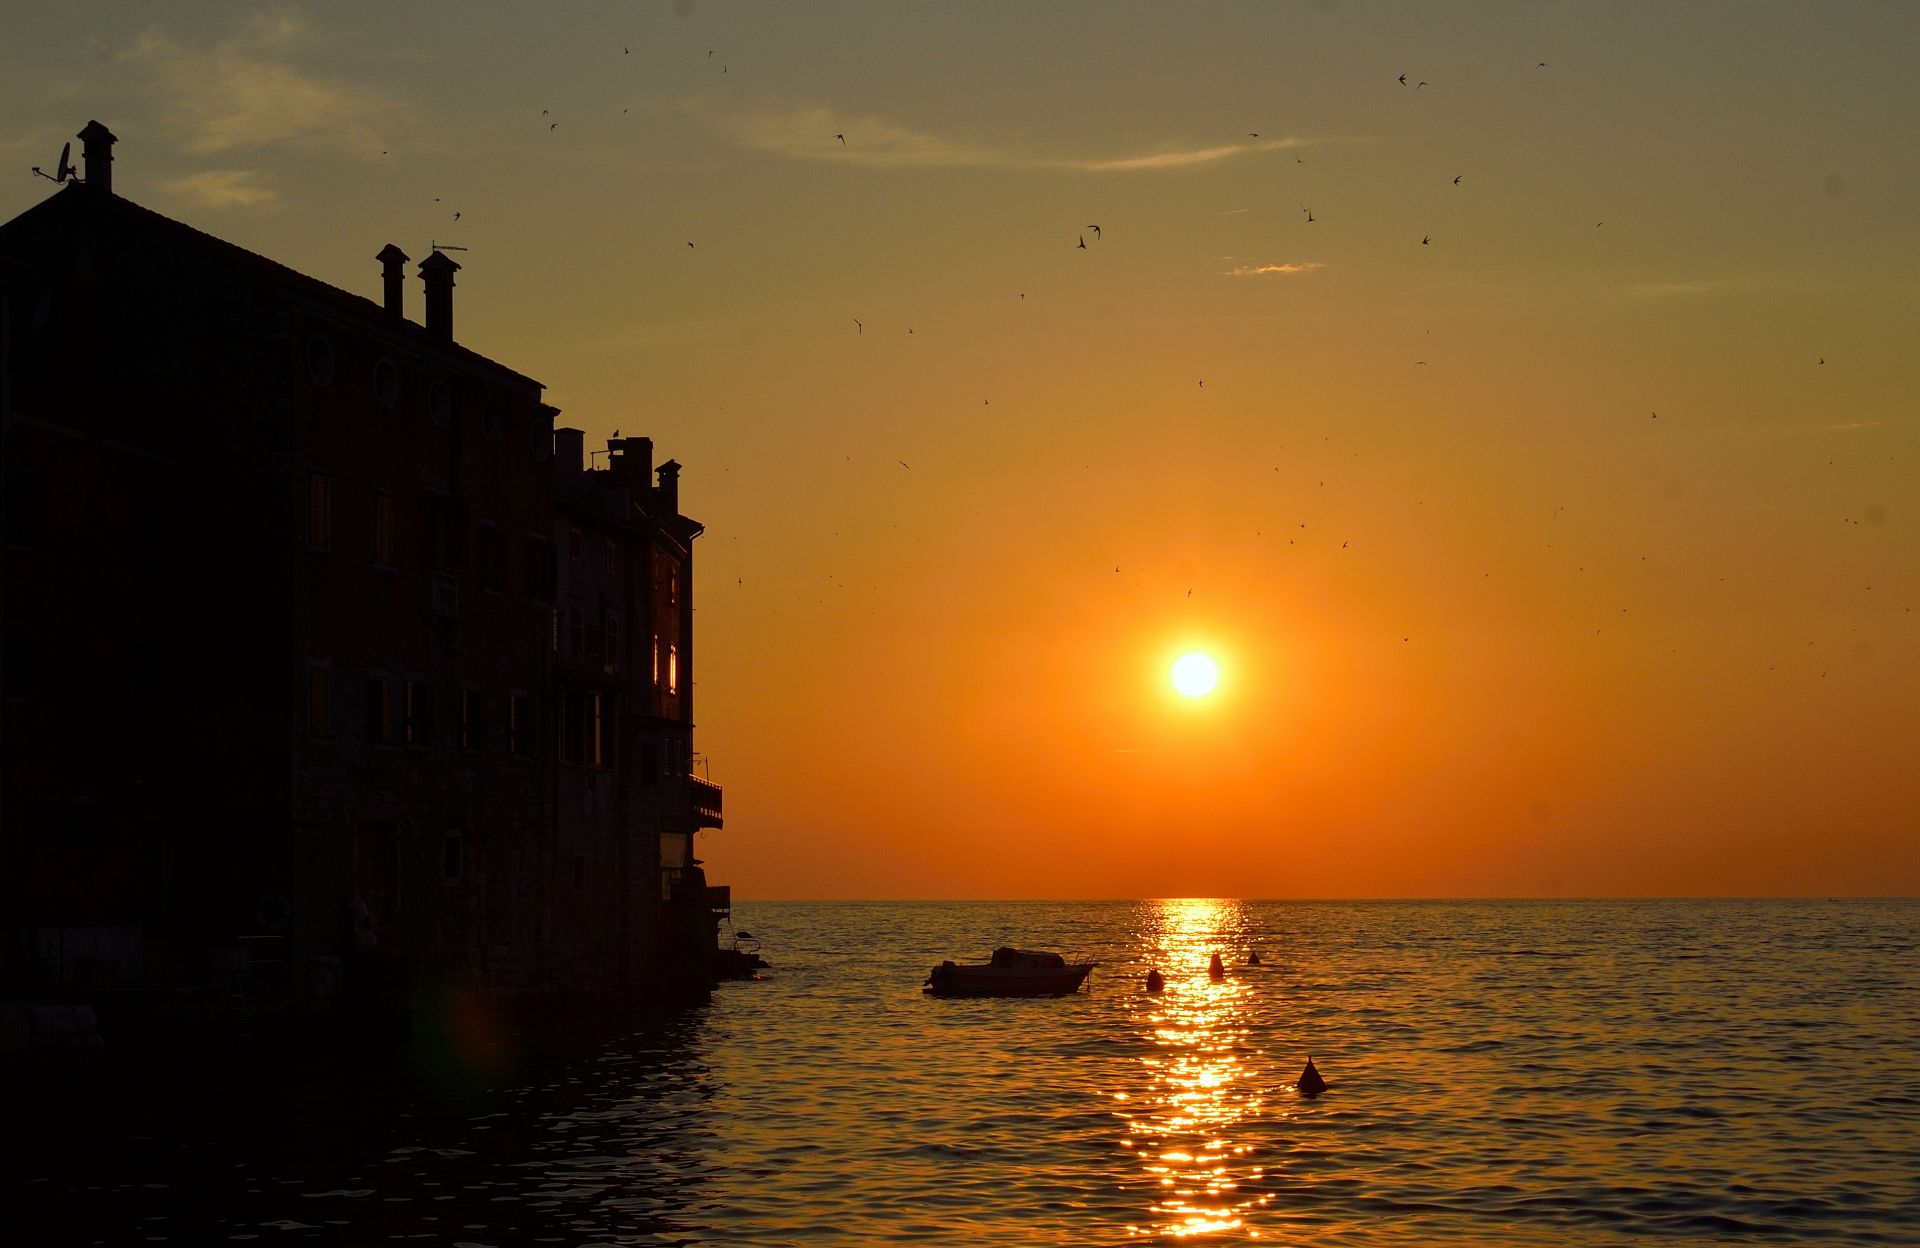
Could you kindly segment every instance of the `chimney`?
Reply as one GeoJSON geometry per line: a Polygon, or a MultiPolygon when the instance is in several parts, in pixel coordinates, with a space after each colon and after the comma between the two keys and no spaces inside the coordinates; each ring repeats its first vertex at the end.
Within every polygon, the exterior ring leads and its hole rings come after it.
{"type": "Polygon", "coordinates": [[[652,440],[645,437],[627,437],[617,441],[620,452],[615,461],[618,465],[618,480],[628,488],[633,501],[644,509],[648,500],[652,474],[652,440]]]}
{"type": "Polygon", "coordinates": [[[404,316],[404,301],[403,297],[404,267],[410,258],[398,247],[389,242],[382,249],[375,258],[381,261],[385,310],[391,317],[400,318],[404,316]]]}
{"type": "Polygon", "coordinates": [[[86,184],[105,193],[112,193],[111,150],[117,138],[98,120],[90,120],[88,124],[77,136],[83,142],[84,178],[86,184]]]}
{"type": "Polygon", "coordinates": [[[453,336],[453,322],[452,293],[454,285],[453,275],[461,266],[437,249],[418,267],[425,287],[425,326],[430,334],[450,341],[453,336]]]}
{"type": "Polygon", "coordinates": [[[577,476],[583,471],[584,443],[585,431],[574,428],[559,428],[554,430],[556,460],[562,473],[568,476],[577,476]]]}
{"type": "Polygon", "coordinates": [[[678,515],[678,480],[681,467],[676,461],[668,460],[658,467],[658,490],[657,495],[659,503],[658,514],[669,516],[678,515]]]}

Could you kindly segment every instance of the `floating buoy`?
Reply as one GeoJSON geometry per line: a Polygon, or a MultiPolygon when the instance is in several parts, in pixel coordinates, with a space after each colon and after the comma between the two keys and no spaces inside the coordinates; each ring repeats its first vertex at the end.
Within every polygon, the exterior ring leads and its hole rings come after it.
{"type": "Polygon", "coordinates": [[[1156,968],[1151,968],[1146,977],[1145,984],[1146,990],[1150,993],[1157,993],[1162,991],[1164,987],[1164,978],[1156,968]]]}
{"type": "Polygon", "coordinates": [[[1261,964],[1261,957],[1257,951],[1252,951],[1247,958],[1248,965],[1256,966],[1261,964]]]}
{"type": "Polygon", "coordinates": [[[1223,962],[1219,954],[1215,952],[1211,957],[1208,974],[1213,980],[1219,980],[1225,978],[1225,970],[1223,962]]]}
{"type": "Polygon", "coordinates": [[[1315,1067],[1310,1056],[1297,1084],[1299,1094],[1307,1096],[1316,1096],[1326,1089],[1327,1084],[1315,1067]]]}

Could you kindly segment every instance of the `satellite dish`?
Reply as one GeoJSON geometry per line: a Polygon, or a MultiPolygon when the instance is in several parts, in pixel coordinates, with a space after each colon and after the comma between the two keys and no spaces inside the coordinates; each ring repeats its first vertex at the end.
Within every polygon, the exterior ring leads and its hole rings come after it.
{"type": "Polygon", "coordinates": [[[56,183],[63,183],[74,176],[75,170],[70,161],[71,143],[69,142],[64,145],[59,161],[55,179],[56,183]]]}

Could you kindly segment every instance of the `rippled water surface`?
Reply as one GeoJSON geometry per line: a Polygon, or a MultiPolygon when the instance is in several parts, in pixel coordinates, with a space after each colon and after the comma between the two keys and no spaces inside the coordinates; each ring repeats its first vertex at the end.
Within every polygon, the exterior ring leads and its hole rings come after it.
{"type": "MultiPolygon", "coordinates": [[[[1920,904],[1900,902],[1288,903],[1173,902],[739,905],[735,920],[759,936],[774,967],[761,982],[722,986],[711,1007],[456,1096],[396,1098],[388,1115],[303,1149],[243,1150],[217,1137],[118,1142],[90,1185],[49,1163],[11,1209],[60,1215],[80,1242],[299,1240],[351,1244],[1130,1244],[1257,1241],[1302,1244],[1920,1243],[1920,904]],[[1058,1000],[934,1000],[919,992],[929,966],[945,957],[974,961],[1004,942],[1095,957],[1091,991],[1058,1000]],[[1331,1086],[1316,1099],[1293,1087],[1309,1052],[1331,1086]],[[1163,995],[1140,989],[1150,965],[1167,976],[1163,995]],[[1205,968],[1217,950],[1230,972],[1214,983],[1205,968]]],[[[486,1067],[470,1036],[444,1060],[486,1067]]]]}

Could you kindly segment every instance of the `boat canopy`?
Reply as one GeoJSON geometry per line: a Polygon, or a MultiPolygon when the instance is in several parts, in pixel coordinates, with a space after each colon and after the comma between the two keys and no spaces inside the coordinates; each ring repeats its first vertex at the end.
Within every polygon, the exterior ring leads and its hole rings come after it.
{"type": "Polygon", "coordinates": [[[991,956],[990,965],[995,968],[1024,969],[1059,969],[1066,965],[1063,957],[1056,953],[1019,950],[1011,947],[995,948],[991,956]]]}

